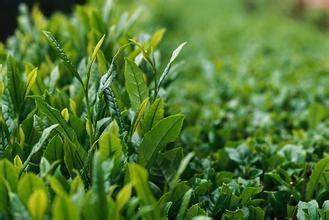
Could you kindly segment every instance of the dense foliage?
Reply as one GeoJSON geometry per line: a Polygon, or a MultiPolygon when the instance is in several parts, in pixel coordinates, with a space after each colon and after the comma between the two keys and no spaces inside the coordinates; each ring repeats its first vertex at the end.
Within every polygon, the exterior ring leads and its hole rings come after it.
{"type": "Polygon", "coordinates": [[[191,0],[141,1],[142,9],[138,9],[129,1],[116,2],[99,0],[92,0],[86,5],[77,7],[71,16],[56,14],[47,19],[36,6],[30,11],[24,6],[20,8],[19,25],[14,36],[8,39],[6,45],[0,45],[0,211],[0,219],[220,219],[328,219],[329,213],[329,122],[328,118],[329,96],[329,39],[327,33],[320,32],[311,25],[285,18],[280,4],[258,4],[256,11],[247,12],[240,0],[207,1],[191,0]]]}

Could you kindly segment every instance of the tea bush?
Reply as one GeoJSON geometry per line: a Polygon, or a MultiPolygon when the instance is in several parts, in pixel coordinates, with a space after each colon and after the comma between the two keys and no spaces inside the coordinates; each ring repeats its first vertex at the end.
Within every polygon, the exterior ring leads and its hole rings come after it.
{"type": "Polygon", "coordinates": [[[326,34],[318,31],[309,24],[303,25],[288,18],[282,19],[277,6],[270,5],[271,15],[261,7],[253,14],[246,13],[239,1],[206,2],[202,5],[214,11],[202,10],[201,1],[146,1],[142,11],[129,1],[119,2],[92,0],[83,6],[77,6],[72,15],[56,14],[47,19],[36,6],[30,11],[25,7],[21,6],[17,30],[0,49],[0,128],[0,219],[266,219],[326,219],[329,213],[328,156],[329,125],[328,56],[329,42],[326,34]],[[222,13],[211,20],[205,16],[217,14],[218,7],[222,13]],[[166,29],[155,29],[160,26],[167,27],[168,37],[164,37],[166,29]],[[178,11],[180,5],[186,5],[185,10],[178,11]],[[208,22],[208,31],[204,30],[204,23],[208,22]],[[228,17],[232,19],[230,25],[226,24],[228,17]],[[198,16],[187,16],[197,12],[198,16]]]}

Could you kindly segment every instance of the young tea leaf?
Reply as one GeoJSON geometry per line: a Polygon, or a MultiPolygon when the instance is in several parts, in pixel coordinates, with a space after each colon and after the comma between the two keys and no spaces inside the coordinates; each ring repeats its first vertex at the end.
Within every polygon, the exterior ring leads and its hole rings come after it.
{"type": "Polygon", "coordinates": [[[101,39],[100,39],[96,45],[92,55],[91,58],[91,59],[93,63],[96,58],[97,54],[100,49],[100,48],[102,45],[104,41],[105,37],[105,35],[103,35],[101,39]]]}
{"type": "Polygon", "coordinates": [[[161,86],[164,80],[170,71],[171,68],[173,63],[176,59],[180,53],[182,49],[186,44],[186,42],[185,42],[181,44],[173,51],[173,52],[170,60],[162,74],[160,78],[158,87],[162,87],[161,86]]]}
{"type": "Polygon", "coordinates": [[[35,83],[38,71],[38,68],[34,68],[27,76],[26,81],[27,79],[27,83],[25,91],[25,96],[24,94],[25,98],[26,98],[26,97],[29,93],[35,83]]]}
{"type": "Polygon", "coordinates": [[[48,200],[47,195],[43,190],[39,189],[38,188],[30,197],[28,203],[28,208],[33,220],[41,220],[45,218],[45,216],[48,206],[48,200]]]}
{"type": "Polygon", "coordinates": [[[47,31],[43,31],[44,36],[45,35],[51,46],[56,52],[58,57],[62,59],[63,60],[65,65],[71,73],[74,76],[78,79],[82,86],[83,85],[84,85],[82,80],[77,70],[74,66],[72,62],[65,53],[61,46],[55,38],[51,33],[47,31]]]}

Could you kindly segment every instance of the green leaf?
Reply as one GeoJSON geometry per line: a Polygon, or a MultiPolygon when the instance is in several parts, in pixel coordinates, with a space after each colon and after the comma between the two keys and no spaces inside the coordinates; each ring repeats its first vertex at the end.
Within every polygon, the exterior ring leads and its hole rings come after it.
{"type": "Polygon", "coordinates": [[[121,189],[117,195],[116,199],[117,209],[119,213],[121,210],[128,201],[130,199],[132,192],[132,185],[128,183],[121,189]]]}
{"type": "Polygon", "coordinates": [[[100,220],[104,219],[108,219],[108,207],[104,183],[105,181],[105,175],[102,168],[102,161],[100,158],[100,154],[98,151],[94,156],[93,164],[92,177],[92,194],[90,195],[90,199],[88,199],[87,203],[94,211],[93,219],[97,219],[100,220]]]}
{"type": "Polygon", "coordinates": [[[119,129],[117,123],[114,121],[109,125],[107,130],[103,132],[99,139],[99,150],[102,161],[110,157],[114,152],[114,154],[119,156],[123,154],[122,151],[122,146],[120,138],[119,129]]]}
{"type": "Polygon", "coordinates": [[[147,133],[145,135],[140,145],[138,150],[139,156],[139,163],[145,167],[150,167],[157,155],[163,148],[167,144],[176,140],[180,133],[183,124],[184,116],[180,114],[170,116],[161,120],[147,133]]]}
{"type": "Polygon", "coordinates": [[[150,41],[147,46],[146,50],[148,51],[150,50],[154,50],[156,48],[163,38],[164,35],[166,31],[167,30],[163,28],[159,30],[154,33],[150,41]]]}
{"type": "Polygon", "coordinates": [[[107,62],[104,54],[100,49],[97,54],[97,61],[98,67],[98,71],[100,74],[101,75],[105,74],[107,72],[108,68],[107,62]]]}
{"type": "Polygon", "coordinates": [[[317,162],[314,168],[309,180],[307,184],[306,191],[306,199],[309,200],[313,198],[313,195],[319,183],[321,178],[324,174],[326,172],[328,172],[329,168],[329,157],[327,157],[317,162]]]}
{"type": "Polygon", "coordinates": [[[159,171],[165,179],[166,184],[170,185],[174,177],[177,173],[177,170],[178,166],[181,162],[184,156],[183,149],[179,147],[164,152],[159,154],[156,161],[156,165],[159,169],[159,171]]]}
{"type": "Polygon", "coordinates": [[[16,169],[15,168],[8,160],[5,159],[0,161],[0,215],[1,217],[1,213],[9,213],[9,207],[10,199],[8,195],[9,192],[10,194],[10,191],[16,192],[18,179],[18,174],[16,169]]]}
{"type": "Polygon", "coordinates": [[[32,173],[27,173],[19,180],[17,189],[17,193],[19,197],[26,206],[30,197],[36,190],[40,189],[46,192],[48,190],[47,189],[44,183],[41,178],[32,173]]]}
{"type": "Polygon", "coordinates": [[[77,138],[76,134],[73,129],[69,126],[62,116],[59,110],[56,109],[51,106],[44,100],[40,97],[34,97],[37,107],[40,111],[48,117],[49,121],[53,124],[57,124],[59,125],[56,129],[62,136],[67,138],[73,142],[73,143],[77,143],[77,138]]]}
{"type": "Polygon", "coordinates": [[[323,220],[324,219],[329,219],[329,200],[328,200],[324,201],[324,202],[322,206],[322,210],[321,208],[320,214],[323,220]]]}
{"type": "Polygon", "coordinates": [[[205,212],[198,204],[196,204],[192,206],[187,210],[186,215],[186,220],[190,220],[195,217],[200,216],[207,216],[206,210],[205,212]]]}
{"type": "Polygon", "coordinates": [[[185,214],[190,202],[192,196],[193,190],[194,189],[189,189],[185,194],[183,197],[183,198],[178,214],[176,219],[179,220],[184,220],[185,218],[185,214]]]}
{"type": "Polygon", "coordinates": [[[23,170],[22,168],[23,172],[27,167],[33,155],[34,155],[41,150],[52,131],[59,125],[57,124],[53,125],[52,125],[44,130],[38,142],[33,146],[31,151],[29,155],[25,161],[23,165],[23,170]]]}
{"type": "Polygon", "coordinates": [[[52,176],[48,176],[48,178],[47,179],[52,190],[58,195],[62,197],[64,197],[68,195],[61,183],[58,181],[56,177],[52,176]]]}
{"type": "Polygon", "coordinates": [[[24,96],[26,99],[27,94],[28,95],[32,88],[35,83],[37,76],[38,72],[38,68],[34,68],[30,73],[28,73],[26,80],[27,81],[26,84],[25,94],[24,96]]]}
{"type": "Polygon", "coordinates": [[[243,211],[240,209],[239,209],[235,211],[226,210],[222,217],[222,220],[243,220],[245,219],[243,211]]]}
{"type": "Polygon", "coordinates": [[[155,100],[145,114],[145,115],[142,121],[141,122],[142,134],[144,134],[151,130],[157,122],[159,122],[164,116],[164,104],[163,99],[159,98],[155,100]]]}
{"type": "Polygon", "coordinates": [[[49,142],[46,148],[44,154],[44,156],[50,163],[54,162],[58,160],[62,160],[64,158],[63,155],[63,142],[59,135],[55,135],[49,142]]]}
{"type": "Polygon", "coordinates": [[[82,86],[83,85],[84,85],[82,80],[77,70],[74,66],[72,62],[65,53],[61,46],[57,41],[53,35],[49,32],[47,31],[43,31],[44,36],[45,35],[51,46],[56,52],[58,57],[62,59],[63,60],[65,65],[71,73],[72,74],[78,79],[82,86]]]}
{"type": "Polygon", "coordinates": [[[250,219],[255,220],[263,220],[265,218],[265,214],[264,210],[260,207],[249,206],[249,210],[250,212],[248,218],[248,219],[252,220],[250,219]]]}
{"type": "Polygon", "coordinates": [[[138,108],[148,96],[148,88],[145,82],[144,78],[144,74],[142,70],[132,61],[128,59],[126,59],[125,66],[125,84],[130,100],[132,108],[135,112],[138,108]]]}
{"type": "Polygon", "coordinates": [[[48,200],[47,195],[43,190],[39,189],[38,188],[30,197],[28,203],[28,208],[33,220],[41,220],[45,218],[45,216],[48,206],[48,200]]]}
{"type": "Polygon", "coordinates": [[[7,84],[8,82],[8,88],[12,102],[14,106],[15,111],[18,112],[20,111],[20,108],[23,102],[24,97],[24,93],[23,88],[24,90],[24,85],[21,76],[19,72],[18,65],[14,57],[10,55],[8,55],[7,60],[7,75],[8,79],[7,84]]]}
{"type": "Polygon", "coordinates": [[[4,180],[9,184],[10,188],[11,191],[15,192],[16,190],[18,179],[18,173],[13,164],[6,159],[0,161],[0,178],[4,180]]]}
{"type": "Polygon", "coordinates": [[[92,61],[93,63],[96,58],[98,52],[104,41],[105,37],[105,36],[104,34],[100,40],[99,40],[94,49],[91,57],[91,58],[92,61]]]}
{"type": "Polygon", "coordinates": [[[181,176],[188,165],[190,161],[193,157],[194,156],[194,152],[192,152],[190,153],[183,158],[175,175],[170,184],[172,188],[173,188],[178,181],[180,177],[181,176]]]}
{"type": "Polygon", "coordinates": [[[0,81],[0,96],[2,96],[4,92],[5,87],[4,82],[0,81]]]}
{"type": "Polygon", "coordinates": [[[308,110],[308,122],[310,126],[310,127],[314,129],[328,114],[328,109],[323,105],[321,103],[315,102],[316,103],[312,103],[308,110]]]}
{"type": "Polygon", "coordinates": [[[173,52],[170,60],[162,74],[160,78],[158,87],[160,88],[163,82],[169,73],[173,63],[176,59],[180,53],[182,49],[186,44],[186,42],[185,42],[181,44],[173,51],[173,52]]]}
{"type": "MultiPolygon", "coordinates": [[[[30,219],[29,213],[28,212],[26,208],[19,198],[18,195],[12,192],[9,192],[10,204],[10,211],[13,218],[14,219],[30,219]]],[[[0,206],[1,208],[1,204],[0,202],[0,206]]]]}
{"type": "Polygon", "coordinates": [[[139,198],[145,206],[153,206],[153,211],[151,211],[149,220],[150,219],[159,219],[159,214],[158,210],[154,210],[156,202],[149,188],[148,183],[148,175],[146,170],[141,166],[137,164],[129,164],[128,167],[129,174],[130,180],[136,191],[139,198]]]}
{"type": "Polygon", "coordinates": [[[242,192],[240,196],[240,201],[241,199],[240,203],[243,205],[246,205],[247,203],[251,198],[253,196],[260,193],[260,191],[261,193],[263,188],[261,187],[246,187],[242,192]]]}
{"type": "Polygon", "coordinates": [[[74,170],[82,171],[84,167],[87,160],[87,153],[82,147],[80,144],[76,144],[71,141],[67,138],[64,138],[64,143],[63,147],[64,151],[64,161],[68,171],[69,171],[70,175],[72,178],[76,176],[76,174],[74,170]]]}
{"type": "Polygon", "coordinates": [[[318,207],[319,209],[318,204],[315,200],[312,200],[308,202],[299,201],[298,205],[297,206],[297,219],[302,220],[318,220],[319,218],[318,207]]]}
{"type": "Polygon", "coordinates": [[[131,133],[134,134],[135,132],[139,132],[141,125],[141,123],[143,119],[144,114],[149,103],[149,98],[146,98],[143,102],[139,107],[134,118],[134,120],[132,124],[132,128],[131,133]]]}
{"type": "Polygon", "coordinates": [[[1,177],[0,180],[0,215],[8,215],[9,213],[9,205],[10,203],[8,195],[9,192],[7,187],[8,183],[6,182],[4,178],[1,177]]]}
{"type": "Polygon", "coordinates": [[[74,203],[73,203],[69,197],[63,197],[57,196],[54,201],[52,209],[52,216],[54,220],[61,220],[66,219],[75,220],[79,220],[80,218],[79,214],[78,209],[74,203]]]}

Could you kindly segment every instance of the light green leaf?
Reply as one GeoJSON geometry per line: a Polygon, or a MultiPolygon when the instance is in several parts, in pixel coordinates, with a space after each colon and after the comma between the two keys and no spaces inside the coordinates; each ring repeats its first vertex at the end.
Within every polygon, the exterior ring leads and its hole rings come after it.
{"type": "Polygon", "coordinates": [[[39,189],[37,189],[30,197],[28,203],[28,208],[33,220],[40,220],[44,219],[48,206],[48,200],[47,195],[43,190],[39,189]]]}
{"type": "Polygon", "coordinates": [[[154,50],[158,45],[161,41],[166,31],[167,30],[163,28],[159,30],[154,33],[150,41],[147,46],[147,51],[152,50],[154,50]]]}
{"type": "Polygon", "coordinates": [[[132,108],[132,109],[136,111],[142,102],[147,98],[148,98],[148,88],[145,82],[144,78],[144,74],[140,68],[132,61],[128,59],[126,59],[125,66],[125,83],[126,87],[130,100],[132,108]]]}
{"type": "Polygon", "coordinates": [[[28,95],[32,88],[35,83],[37,76],[38,72],[38,68],[34,68],[31,72],[27,74],[26,83],[25,96],[24,94],[25,99],[27,95],[28,95]]]}
{"type": "Polygon", "coordinates": [[[96,58],[96,56],[100,48],[104,41],[105,37],[105,35],[102,36],[102,37],[98,42],[95,47],[93,51],[93,53],[91,57],[92,62],[94,62],[94,61],[96,58]]]}
{"type": "Polygon", "coordinates": [[[124,206],[127,202],[131,196],[132,190],[132,185],[129,183],[123,187],[119,192],[117,195],[116,199],[117,209],[119,213],[120,211],[124,206]]]}
{"type": "Polygon", "coordinates": [[[97,54],[97,61],[98,67],[98,71],[100,74],[101,75],[105,74],[107,72],[108,68],[107,62],[105,56],[101,50],[99,50],[97,54]]]}
{"type": "Polygon", "coordinates": [[[57,179],[56,177],[52,176],[48,176],[47,179],[52,190],[58,195],[62,197],[68,196],[67,195],[67,193],[61,184],[57,179]]]}
{"type": "Polygon", "coordinates": [[[3,95],[5,87],[4,82],[2,81],[0,81],[0,96],[3,95]]]}
{"type": "Polygon", "coordinates": [[[171,68],[173,63],[176,59],[180,53],[182,49],[186,44],[186,42],[185,42],[181,44],[173,51],[173,52],[170,60],[162,74],[160,78],[158,87],[162,87],[161,86],[164,80],[167,76],[170,71],[171,68]]]}
{"type": "Polygon", "coordinates": [[[36,190],[40,189],[46,192],[48,190],[47,189],[44,183],[41,178],[32,173],[27,173],[22,177],[18,183],[17,192],[17,193],[19,197],[26,206],[30,197],[36,190]]]}
{"type": "Polygon", "coordinates": [[[176,140],[180,133],[183,124],[184,116],[180,114],[176,114],[178,115],[173,115],[168,117],[161,120],[147,133],[145,135],[140,145],[138,150],[139,156],[139,163],[145,167],[150,167],[157,155],[163,148],[167,144],[176,140]]]}
{"type": "Polygon", "coordinates": [[[146,170],[141,166],[137,164],[129,164],[128,167],[130,180],[133,185],[136,189],[137,192],[141,198],[145,203],[146,204],[151,204],[156,201],[155,200],[150,190],[149,189],[147,181],[148,181],[148,175],[146,170]]]}
{"type": "Polygon", "coordinates": [[[70,118],[69,112],[67,108],[64,108],[61,112],[61,114],[65,121],[68,122],[69,120],[69,116],[70,118]]]}

